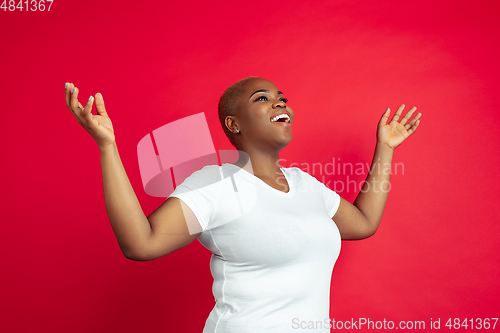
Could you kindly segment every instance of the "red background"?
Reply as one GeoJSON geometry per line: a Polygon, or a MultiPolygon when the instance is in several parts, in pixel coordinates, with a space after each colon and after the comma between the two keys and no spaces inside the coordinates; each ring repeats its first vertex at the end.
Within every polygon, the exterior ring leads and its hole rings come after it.
{"type": "MultiPolygon", "coordinates": [[[[50,12],[0,12],[1,37],[1,97],[2,186],[0,247],[1,253],[0,330],[7,332],[200,332],[213,305],[209,264],[210,253],[196,241],[179,251],[153,262],[132,262],[122,256],[109,224],[104,207],[98,149],[88,134],[80,127],[64,104],[64,82],[74,82],[80,89],[81,102],[97,92],[102,92],[113,123],[122,160],[145,213],[149,214],[164,200],[144,194],[138,167],[136,145],[144,135],[167,123],[204,110],[217,149],[231,149],[218,123],[216,105],[223,90],[237,79],[254,75],[272,79],[288,98],[296,114],[293,141],[282,153],[283,163],[330,163],[334,157],[346,163],[369,162],[374,149],[376,122],[388,106],[394,111],[400,104],[416,105],[423,114],[420,129],[396,151],[394,161],[405,165],[404,174],[394,175],[388,204],[380,229],[371,239],[344,244],[332,278],[331,319],[369,318],[373,320],[441,320],[442,329],[447,318],[500,318],[500,267],[498,185],[500,105],[498,101],[500,6],[497,1],[219,1],[211,3],[199,1],[54,1],[50,12]]],[[[352,202],[356,193],[345,191],[339,194],[352,202]]],[[[328,176],[325,180],[345,180],[345,176],[328,176]]]]}

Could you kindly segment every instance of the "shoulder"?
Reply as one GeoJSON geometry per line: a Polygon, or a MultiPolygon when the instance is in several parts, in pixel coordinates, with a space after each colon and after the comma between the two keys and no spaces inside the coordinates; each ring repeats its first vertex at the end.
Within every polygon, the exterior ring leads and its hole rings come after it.
{"type": "Polygon", "coordinates": [[[216,183],[220,181],[221,175],[220,166],[216,165],[207,165],[201,169],[194,172],[189,176],[184,179],[177,187],[185,187],[191,189],[197,189],[211,185],[216,183]]]}
{"type": "Polygon", "coordinates": [[[200,177],[202,178],[216,173],[220,175],[220,166],[218,165],[209,165],[205,166],[201,169],[194,172],[187,178],[192,177],[200,177]]]}

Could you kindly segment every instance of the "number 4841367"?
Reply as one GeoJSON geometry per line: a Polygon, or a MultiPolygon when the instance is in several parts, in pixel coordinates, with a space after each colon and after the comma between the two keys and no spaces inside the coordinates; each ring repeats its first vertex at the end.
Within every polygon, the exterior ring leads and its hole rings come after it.
{"type": "Polygon", "coordinates": [[[4,0],[0,8],[6,11],[45,11],[50,11],[51,5],[52,7],[53,0],[21,0],[17,2],[17,5],[15,0],[4,0]]]}
{"type": "Polygon", "coordinates": [[[449,318],[446,323],[445,326],[451,329],[458,329],[462,328],[469,329],[495,329],[496,324],[499,318],[476,318],[466,319],[462,320],[458,318],[453,319],[449,318]]]}

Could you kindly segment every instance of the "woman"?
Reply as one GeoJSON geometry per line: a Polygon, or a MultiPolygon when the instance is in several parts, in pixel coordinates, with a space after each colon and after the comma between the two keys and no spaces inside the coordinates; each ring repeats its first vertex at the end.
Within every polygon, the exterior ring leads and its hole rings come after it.
{"type": "Polygon", "coordinates": [[[340,250],[340,240],[362,239],[373,235],[378,228],[387,199],[389,187],[390,167],[394,149],[418,129],[420,112],[410,121],[416,109],[412,108],[402,118],[403,104],[388,124],[389,108],[384,112],[378,125],[377,142],[371,170],[362,189],[352,205],[311,176],[296,168],[280,168],[279,163],[279,152],[291,141],[294,112],[287,106],[285,97],[272,82],[261,78],[251,77],[237,82],[225,91],[219,102],[219,117],[225,133],[241,154],[237,163],[218,166],[208,166],[188,177],[160,207],[146,218],[131,186],[119,157],[111,121],[107,114],[101,93],[95,96],[97,115],[92,115],[91,110],[94,100],[91,96],[84,108],[78,101],[78,89],[72,84],[66,83],[66,100],[68,108],[96,142],[100,151],[105,203],[109,219],[123,254],[131,260],[154,260],[185,246],[196,238],[213,253],[210,265],[214,280],[213,291],[217,302],[206,323],[204,332],[296,332],[301,330],[309,332],[329,332],[329,291],[332,269],[340,250]],[[215,174],[220,176],[217,181],[205,181],[215,174]]]}

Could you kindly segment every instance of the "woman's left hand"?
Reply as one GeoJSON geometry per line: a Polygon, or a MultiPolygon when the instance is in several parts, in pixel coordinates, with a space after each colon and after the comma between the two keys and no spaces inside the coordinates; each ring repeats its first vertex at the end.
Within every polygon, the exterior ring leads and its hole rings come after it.
{"type": "Polygon", "coordinates": [[[412,134],[415,132],[419,125],[420,121],[421,113],[419,113],[409,122],[408,122],[417,108],[413,106],[401,119],[402,112],[405,106],[403,103],[394,115],[389,123],[388,122],[390,111],[389,107],[381,118],[378,125],[377,138],[378,142],[385,144],[393,150],[412,134]]]}

